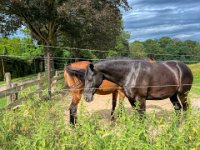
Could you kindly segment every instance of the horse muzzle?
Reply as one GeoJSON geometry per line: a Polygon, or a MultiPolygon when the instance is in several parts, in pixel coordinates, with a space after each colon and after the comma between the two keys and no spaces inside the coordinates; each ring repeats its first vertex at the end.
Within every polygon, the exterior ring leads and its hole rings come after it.
{"type": "Polygon", "coordinates": [[[86,102],[90,102],[93,101],[93,95],[84,94],[86,95],[84,97],[86,102]]]}

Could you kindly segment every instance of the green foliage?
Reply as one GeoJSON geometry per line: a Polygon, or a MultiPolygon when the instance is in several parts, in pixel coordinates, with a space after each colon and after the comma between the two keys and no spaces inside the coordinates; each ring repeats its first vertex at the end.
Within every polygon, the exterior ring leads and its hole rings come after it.
{"type": "Polygon", "coordinates": [[[101,116],[98,113],[90,115],[82,104],[80,107],[79,119],[76,128],[71,127],[68,123],[65,123],[63,109],[67,109],[62,106],[63,104],[53,100],[51,101],[39,101],[34,98],[29,100],[16,110],[15,111],[11,110],[0,112],[0,147],[3,149],[87,149],[91,150],[98,149],[141,149],[147,150],[164,149],[200,149],[200,130],[199,126],[200,118],[200,113],[194,113],[189,110],[179,118],[175,114],[174,112],[168,112],[164,111],[147,113],[145,118],[139,115],[136,110],[133,109],[131,114],[127,114],[125,110],[124,111],[116,110],[121,112],[119,118],[114,122],[110,124],[103,121],[101,116]]]}
{"type": "Polygon", "coordinates": [[[0,135],[1,139],[0,142],[1,148],[6,149],[33,149],[31,148],[42,149],[46,147],[47,147],[51,149],[54,147],[55,148],[57,144],[59,139],[58,135],[62,128],[64,128],[60,126],[64,126],[62,115],[58,115],[60,114],[59,109],[55,110],[57,106],[53,106],[52,103],[45,103],[43,102],[39,105],[37,100],[32,99],[32,102],[28,101],[25,105],[19,108],[16,112],[14,111],[8,111],[0,114],[1,122],[0,128],[1,132],[0,135]]]}
{"type": "Polygon", "coordinates": [[[146,52],[146,49],[142,43],[143,42],[136,41],[134,43],[133,41],[130,45],[130,56],[131,58],[146,57],[147,56],[145,52],[146,52]]]}
{"type": "Polygon", "coordinates": [[[178,40],[180,39],[173,39],[169,37],[162,37],[162,38],[154,40],[155,39],[150,39],[143,42],[139,42],[137,41],[130,43],[130,47],[131,57],[141,57],[150,55],[154,55],[155,59],[158,61],[171,60],[179,60],[188,63],[195,63],[199,61],[200,61],[200,44],[197,42],[189,40],[183,41],[178,40]]]}
{"type": "Polygon", "coordinates": [[[3,80],[5,71],[6,72],[10,72],[12,76],[12,78],[21,77],[25,75],[31,74],[34,73],[41,71],[43,71],[41,68],[42,60],[38,59],[35,58],[38,56],[44,55],[43,54],[42,49],[43,48],[35,45],[33,40],[29,38],[18,39],[20,38],[0,38],[0,55],[3,55],[1,56],[0,57],[1,62],[0,69],[0,80],[3,80]]]}
{"type": "Polygon", "coordinates": [[[106,54],[106,57],[114,57],[125,56],[127,57],[129,53],[129,46],[128,41],[130,37],[130,33],[123,31],[122,31],[120,35],[117,37],[117,41],[115,46],[114,48],[109,50],[108,54],[106,54]]]}
{"type": "Polygon", "coordinates": [[[198,64],[190,64],[189,66],[192,71],[194,79],[193,80],[193,86],[191,92],[193,94],[197,94],[198,98],[200,96],[198,96],[200,93],[200,87],[199,89],[200,81],[200,66],[199,68],[200,64],[200,63],[196,63],[198,64]]]}
{"type": "MultiPolygon", "coordinates": [[[[31,34],[31,37],[37,40],[40,44],[49,46],[56,46],[61,44],[66,46],[82,48],[98,49],[102,50],[108,49],[114,47],[116,42],[116,38],[120,33],[122,29],[121,18],[122,15],[120,11],[123,9],[127,10],[129,7],[127,0],[113,1],[97,0],[99,1],[87,0],[75,0],[71,1],[67,0],[33,0],[29,1],[25,0],[5,0],[0,0],[0,9],[1,13],[0,22],[0,32],[2,36],[6,36],[12,33],[22,26],[29,29],[24,31],[28,34],[31,34]]],[[[53,49],[50,47],[48,49],[52,54],[59,49],[53,49]]],[[[47,51],[45,48],[44,51],[47,51]]]]}
{"type": "Polygon", "coordinates": [[[4,55],[21,56],[29,56],[33,57],[35,56],[39,56],[43,54],[42,52],[42,48],[36,45],[34,45],[34,43],[31,38],[25,38],[21,39],[17,38],[0,38],[0,55],[4,55]]]}
{"type": "Polygon", "coordinates": [[[1,98],[0,101],[0,108],[4,107],[6,105],[7,101],[7,97],[3,97],[5,98],[1,98]]]}

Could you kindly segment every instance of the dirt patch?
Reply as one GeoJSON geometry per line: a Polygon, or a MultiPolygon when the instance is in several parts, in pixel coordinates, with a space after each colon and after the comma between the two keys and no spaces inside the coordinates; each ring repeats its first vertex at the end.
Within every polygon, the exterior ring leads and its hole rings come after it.
{"type": "MultiPolygon", "coordinates": [[[[81,100],[87,111],[91,113],[95,113],[98,112],[104,119],[109,120],[111,119],[112,98],[112,95],[99,95],[95,94],[94,96],[94,100],[92,102],[88,103],[83,100],[83,99],[81,100]]],[[[173,106],[168,98],[165,100],[147,100],[147,112],[154,111],[158,111],[165,110],[169,111],[173,110],[173,106]]],[[[67,123],[69,120],[69,107],[71,98],[69,95],[65,95],[62,99],[63,105],[65,111],[64,111],[66,118],[67,123]]],[[[129,111],[133,110],[130,104],[127,99],[124,100],[125,108],[129,111]]],[[[116,103],[119,104],[119,103],[120,102],[116,103]]],[[[117,106],[118,108],[118,105],[117,106]]]]}
{"type": "MultiPolygon", "coordinates": [[[[88,103],[84,101],[84,99],[81,100],[81,101],[89,113],[90,111],[91,115],[93,113],[99,113],[104,120],[106,120],[110,121],[111,119],[112,98],[112,94],[108,95],[99,95],[95,94],[94,96],[94,100],[92,102],[88,103]]],[[[147,112],[155,111],[158,112],[162,110],[170,111],[174,111],[173,106],[168,98],[164,100],[147,100],[146,105],[147,103],[147,112]]],[[[71,97],[69,94],[65,94],[61,99],[62,105],[64,107],[64,111],[66,118],[66,122],[69,122],[69,106],[71,102],[71,97]]],[[[195,96],[195,98],[193,95],[191,102],[192,106],[194,109],[195,110],[200,108],[200,101],[199,97],[195,96]]],[[[130,104],[126,98],[125,98],[124,102],[126,110],[131,111],[132,109],[132,108],[130,104]]],[[[117,102],[117,108],[119,103],[120,102],[117,102]]],[[[79,111],[79,108],[78,109],[79,111]]]]}

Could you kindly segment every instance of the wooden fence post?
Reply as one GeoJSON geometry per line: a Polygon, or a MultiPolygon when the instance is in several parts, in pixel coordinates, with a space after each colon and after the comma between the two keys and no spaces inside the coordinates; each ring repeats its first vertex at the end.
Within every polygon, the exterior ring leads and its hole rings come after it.
{"type": "Polygon", "coordinates": [[[16,91],[13,95],[12,93],[12,98],[11,102],[15,102],[13,101],[18,100],[18,91],[19,93],[17,86],[19,85],[16,83],[11,85],[13,86],[11,87],[15,88],[15,92],[16,91]]]}
{"type": "MultiPolygon", "coordinates": [[[[57,79],[53,79],[52,84],[52,92],[55,92],[55,90],[56,86],[55,88],[57,81],[57,79]]],[[[58,71],[56,69],[54,77],[53,78],[59,77],[58,76],[58,71]]]]}
{"type": "MultiPolygon", "coordinates": [[[[10,72],[6,72],[5,75],[5,82],[6,80],[7,89],[11,88],[11,76],[10,72]]],[[[7,105],[8,105],[12,103],[12,95],[10,95],[8,96],[7,105]]]]}
{"type": "Polygon", "coordinates": [[[38,87],[38,95],[40,99],[42,96],[42,86],[41,77],[41,73],[38,73],[38,75],[37,79],[39,80],[38,87]]]}

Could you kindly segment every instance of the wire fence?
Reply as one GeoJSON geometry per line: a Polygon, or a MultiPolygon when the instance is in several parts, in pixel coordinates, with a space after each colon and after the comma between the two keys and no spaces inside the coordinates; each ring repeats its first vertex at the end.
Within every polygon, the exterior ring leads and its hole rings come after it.
{"type": "MultiPolygon", "coordinates": [[[[13,62],[12,58],[19,58],[25,60],[29,60],[29,61],[37,58],[43,61],[46,61],[47,59],[54,60],[54,64],[56,65],[60,65],[61,67],[59,68],[64,68],[64,64],[70,60],[81,60],[84,58],[73,57],[63,57],[52,56],[48,57],[44,56],[32,56],[14,55],[0,55],[0,57],[5,57],[4,62],[13,62]]],[[[41,48],[47,47],[57,49],[61,49],[68,50],[73,51],[71,50],[87,51],[94,52],[107,53],[110,51],[106,50],[88,49],[77,48],[75,47],[57,46],[48,46],[32,44],[18,43],[4,43],[0,45],[2,46],[13,45],[24,45],[28,46],[43,47],[41,48]]],[[[179,54],[178,56],[177,54],[163,53],[160,54],[140,52],[136,51],[134,53],[139,55],[142,54],[148,55],[161,56],[183,57],[187,57],[200,58],[200,56],[192,55],[179,54]]],[[[145,61],[131,58],[129,58],[123,59],[125,58],[120,59],[120,56],[117,60],[110,58],[85,58],[83,59],[96,62],[94,61],[98,61],[109,60],[107,59],[114,61],[145,61]]],[[[152,85],[144,86],[138,85],[128,88],[148,88],[152,87],[156,88],[167,87],[176,87],[181,85],[176,84],[173,85],[152,85]]],[[[197,60],[184,60],[185,63],[199,63],[199,61],[197,60]]],[[[200,88],[200,83],[195,83],[191,85],[193,86],[191,87],[198,89],[200,88]]],[[[61,89],[57,92],[62,91],[66,91],[77,90],[81,90],[78,88],[74,89],[61,89]]],[[[133,53],[127,50],[124,50],[126,51],[122,53],[133,53]]],[[[164,62],[164,60],[154,60],[157,62],[164,62]]],[[[107,87],[107,89],[109,89],[112,87],[107,87]]],[[[188,84],[186,85],[188,86],[192,84],[188,84]]],[[[185,85],[183,84],[182,84],[183,86],[185,85]]],[[[33,66],[35,65],[34,63],[33,66]]],[[[106,88],[104,88],[105,89],[106,91],[106,88]]],[[[1,40],[0,42],[1,44],[1,40]]]]}
{"type": "MultiPolygon", "coordinates": [[[[53,46],[34,44],[19,43],[15,42],[6,42],[6,44],[1,44],[1,46],[15,45],[19,45],[32,46],[45,48],[62,49],[69,50],[67,51],[71,50],[88,51],[92,52],[109,53],[109,51],[107,50],[94,49],[86,48],[71,47],[65,46],[53,46]]],[[[125,50],[121,53],[125,54],[129,54],[131,53],[151,55],[158,56],[165,56],[182,57],[189,57],[200,58],[200,56],[198,56],[195,54],[180,54],[164,53],[151,53],[136,51],[133,52],[128,50],[125,50]]],[[[60,57],[51,57],[54,58],[62,58],[60,57]]],[[[18,56],[21,57],[25,57],[23,56],[18,56]]],[[[0,43],[2,42],[3,43],[1,40],[0,43]]]]}
{"type": "MultiPolygon", "coordinates": [[[[99,61],[109,60],[113,61],[127,61],[131,62],[129,61],[139,62],[144,60],[138,60],[133,58],[120,57],[108,58],[103,59],[99,58],[88,58],[72,57],[50,57],[50,60],[54,60],[55,62],[53,63],[58,64],[63,64],[68,63],[68,60],[81,60],[96,61],[94,62],[99,61]],[[56,61],[60,61],[61,62],[56,62],[56,61]],[[127,59],[125,60],[124,58],[125,58],[127,59]]],[[[11,57],[6,59],[3,61],[9,62],[13,62],[12,58],[22,58],[26,60],[28,60],[33,59],[31,60],[38,58],[39,60],[43,60],[43,61],[47,60],[47,57],[44,56],[44,57],[39,56],[35,57],[27,56],[23,56],[17,55],[19,56],[9,55],[0,55],[0,57],[11,57]]],[[[192,61],[193,60],[185,60],[181,62],[188,63],[199,63],[200,61],[196,60],[192,61]]],[[[164,62],[167,60],[154,60],[157,62],[164,62]]],[[[170,61],[174,61],[176,60],[172,60],[170,61]]]]}

